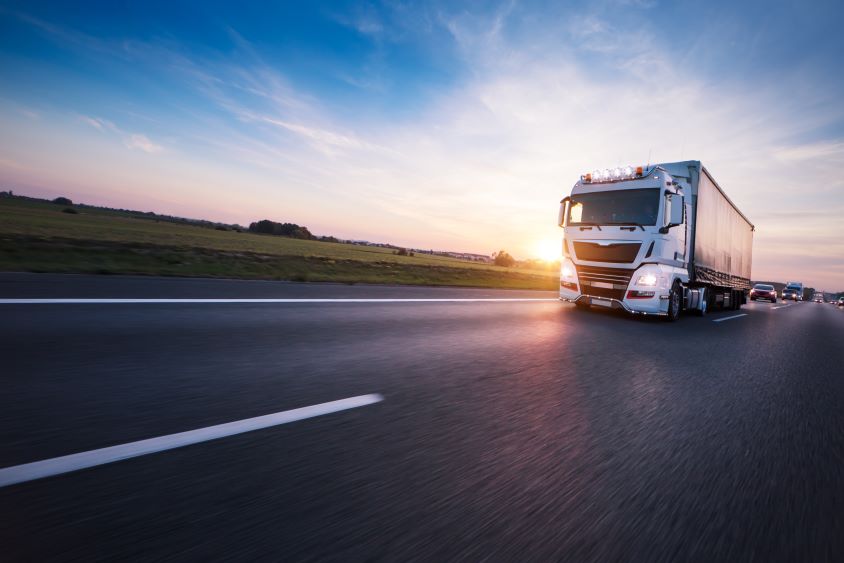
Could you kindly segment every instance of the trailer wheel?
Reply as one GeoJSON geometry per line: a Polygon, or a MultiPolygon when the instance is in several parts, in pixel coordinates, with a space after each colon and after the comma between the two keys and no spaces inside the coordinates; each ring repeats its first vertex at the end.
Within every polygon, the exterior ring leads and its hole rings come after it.
{"type": "Polygon", "coordinates": [[[681,290],[679,281],[675,281],[671,289],[669,297],[668,315],[664,318],[669,322],[673,322],[679,319],[682,300],[681,290]]]}

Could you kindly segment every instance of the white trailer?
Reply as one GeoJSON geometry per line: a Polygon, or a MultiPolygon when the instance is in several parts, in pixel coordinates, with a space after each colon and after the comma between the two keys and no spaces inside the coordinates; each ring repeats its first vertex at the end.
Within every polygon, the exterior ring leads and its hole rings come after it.
{"type": "Polygon", "coordinates": [[[738,309],[746,300],[746,291],[750,289],[753,225],[732,202],[699,160],[643,166],[599,170],[583,175],[561,202],[558,223],[565,231],[560,282],[560,299],[582,306],[620,309],[637,314],[662,316],[675,321],[683,310],[691,310],[701,314],[712,308],[738,309]]]}

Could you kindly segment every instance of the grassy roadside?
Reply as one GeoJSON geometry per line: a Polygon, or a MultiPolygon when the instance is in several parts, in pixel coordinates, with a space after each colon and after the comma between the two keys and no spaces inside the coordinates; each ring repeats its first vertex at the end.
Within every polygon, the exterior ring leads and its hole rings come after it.
{"type": "Polygon", "coordinates": [[[0,200],[0,271],[133,274],[362,283],[436,285],[522,289],[556,289],[557,279],[554,271],[501,268],[485,264],[432,255],[398,256],[389,249],[241,233],[130,217],[116,213],[82,210],[77,214],[62,213],[62,205],[5,198],[0,200]]]}

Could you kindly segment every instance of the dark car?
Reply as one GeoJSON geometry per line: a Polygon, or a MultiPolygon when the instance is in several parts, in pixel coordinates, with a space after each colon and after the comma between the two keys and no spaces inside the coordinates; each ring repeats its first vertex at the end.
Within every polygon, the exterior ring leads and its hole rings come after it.
{"type": "Polygon", "coordinates": [[[777,300],[777,294],[775,289],[772,285],[764,284],[757,284],[750,290],[750,300],[754,301],[761,299],[769,300],[775,304],[777,300]]]}
{"type": "Polygon", "coordinates": [[[788,300],[799,301],[798,291],[799,290],[795,289],[785,288],[782,293],[782,300],[788,300]]]}
{"type": "Polygon", "coordinates": [[[837,306],[840,307],[844,307],[844,297],[840,297],[837,302],[837,306]]]}

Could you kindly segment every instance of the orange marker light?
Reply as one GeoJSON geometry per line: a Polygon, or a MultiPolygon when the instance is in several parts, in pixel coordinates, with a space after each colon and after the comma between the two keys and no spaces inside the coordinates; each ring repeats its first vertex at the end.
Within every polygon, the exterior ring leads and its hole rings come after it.
{"type": "Polygon", "coordinates": [[[636,169],[636,176],[642,176],[643,174],[643,167],[641,166],[637,166],[636,169]]]}
{"type": "Polygon", "coordinates": [[[585,182],[590,182],[592,181],[592,177],[591,173],[588,173],[584,175],[584,178],[585,182]]]}

